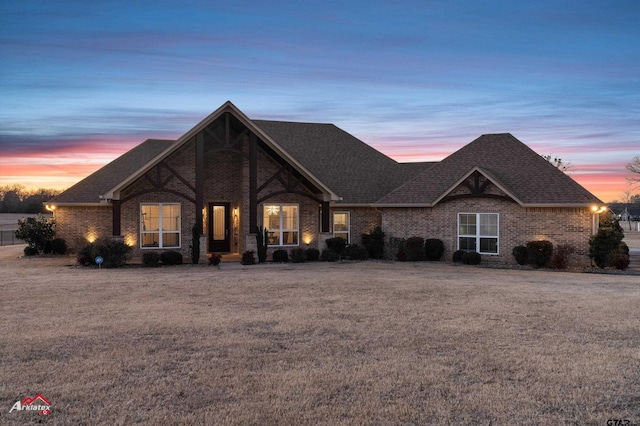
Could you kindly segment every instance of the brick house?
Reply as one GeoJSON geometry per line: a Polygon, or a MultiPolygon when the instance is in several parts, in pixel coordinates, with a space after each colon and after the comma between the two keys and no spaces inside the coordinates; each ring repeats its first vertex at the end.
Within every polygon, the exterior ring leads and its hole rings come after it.
{"type": "Polygon", "coordinates": [[[511,251],[514,246],[538,239],[549,239],[555,244],[573,244],[578,254],[586,259],[589,237],[597,225],[601,201],[510,134],[483,135],[438,163],[398,163],[332,124],[323,124],[252,120],[228,101],[176,141],[147,140],[46,203],[54,212],[58,234],[75,249],[99,237],[120,237],[139,255],[148,250],[177,250],[189,257],[194,224],[202,224],[199,241],[203,258],[207,252],[239,253],[256,248],[255,232],[259,225],[268,229],[270,249],[302,247],[324,248],[325,239],[338,236],[359,244],[361,235],[380,225],[387,236],[439,238],[444,241],[448,256],[458,249],[479,251],[488,261],[513,262],[511,251]]]}

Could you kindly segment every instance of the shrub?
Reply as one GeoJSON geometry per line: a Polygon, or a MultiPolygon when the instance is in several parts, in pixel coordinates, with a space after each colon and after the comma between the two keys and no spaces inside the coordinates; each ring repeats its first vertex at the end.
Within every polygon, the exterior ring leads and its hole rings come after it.
{"type": "Polygon", "coordinates": [[[347,259],[354,260],[367,260],[369,256],[367,249],[356,244],[347,245],[343,251],[343,257],[347,259]]]}
{"type": "Polygon", "coordinates": [[[276,262],[283,263],[288,262],[288,255],[287,251],[282,249],[278,249],[273,252],[272,257],[273,261],[276,262]]]}
{"type": "Polygon", "coordinates": [[[464,255],[466,252],[462,250],[457,250],[453,253],[452,260],[455,263],[461,263],[464,255]]]}
{"type": "Polygon", "coordinates": [[[200,231],[201,226],[196,223],[193,225],[192,230],[191,256],[192,264],[198,264],[200,255],[200,236],[202,232],[200,231]]]}
{"type": "Polygon", "coordinates": [[[444,253],[445,249],[443,241],[439,239],[426,239],[424,243],[425,254],[427,261],[436,261],[440,260],[444,253]]]}
{"type": "Polygon", "coordinates": [[[421,237],[409,237],[405,242],[404,248],[404,252],[406,255],[406,261],[422,261],[426,259],[426,255],[424,249],[424,239],[421,237]]]}
{"type": "Polygon", "coordinates": [[[369,257],[373,259],[382,259],[384,256],[384,249],[385,245],[384,240],[385,234],[380,226],[376,226],[371,230],[369,234],[362,234],[361,239],[362,244],[366,250],[369,257]]]}
{"type": "Polygon", "coordinates": [[[18,220],[18,230],[15,231],[15,237],[26,242],[28,246],[34,248],[39,252],[43,252],[46,244],[54,238],[55,234],[55,223],[52,219],[48,219],[41,215],[37,215],[36,217],[26,217],[28,218],[18,220]]]}
{"type": "Polygon", "coordinates": [[[551,258],[553,254],[553,244],[549,241],[545,240],[529,241],[526,246],[529,255],[528,262],[539,268],[549,265],[551,258]]]}
{"type": "Polygon", "coordinates": [[[404,256],[404,249],[405,239],[396,237],[390,237],[388,241],[385,246],[384,253],[384,258],[388,260],[394,260],[405,261],[407,256],[404,256]],[[402,253],[401,257],[398,255],[402,253]]]}
{"type": "Polygon", "coordinates": [[[258,254],[258,262],[262,263],[266,262],[267,258],[268,240],[268,230],[260,225],[256,230],[256,238],[258,254]]]}
{"type": "Polygon", "coordinates": [[[481,263],[481,254],[474,251],[469,251],[464,253],[462,257],[462,263],[468,265],[477,265],[481,263]]]}
{"type": "Polygon", "coordinates": [[[37,248],[30,246],[26,246],[23,251],[25,256],[34,256],[39,254],[39,252],[37,248]]]}
{"type": "Polygon", "coordinates": [[[210,265],[215,266],[219,266],[219,265],[221,262],[221,255],[216,253],[212,253],[209,257],[208,260],[210,265]]]}
{"type": "Polygon", "coordinates": [[[566,269],[568,265],[570,256],[576,249],[571,245],[566,244],[564,245],[558,245],[555,250],[551,262],[552,267],[556,269],[566,269]]]}
{"type": "Polygon", "coordinates": [[[529,252],[526,246],[520,245],[515,247],[514,247],[512,251],[512,254],[516,261],[518,265],[526,265],[529,259],[529,252]]]}
{"type": "Polygon", "coordinates": [[[630,263],[630,256],[619,252],[615,254],[614,254],[609,265],[615,267],[616,269],[623,270],[627,269],[630,263]]]}
{"type": "Polygon", "coordinates": [[[95,265],[95,259],[98,255],[103,258],[102,266],[109,268],[115,268],[123,266],[130,258],[132,249],[122,241],[107,238],[97,240],[93,243],[88,244],[78,251],[77,259],[78,263],[84,266],[95,265]]]}
{"type": "Polygon", "coordinates": [[[65,240],[61,238],[56,238],[51,241],[51,249],[54,254],[64,255],[66,253],[67,249],[67,244],[65,240]]]}
{"type": "Polygon", "coordinates": [[[333,262],[340,260],[340,255],[334,251],[330,249],[324,249],[321,254],[320,258],[322,261],[333,262]]]}
{"type": "Polygon", "coordinates": [[[293,263],[304,263],[306,260],[306,254],[305,249],[301,248],[294,248],[290,250],[290,258],[293,263]]]}
{"type": "Polygon", "coordinates": [[[168,250],[160,253],[160,260],[163,264],[168,265],[179,265],[183,263],[183,257],[181,253],[177,251],[173,250],[168,250]]]}
{"type": "Polygon", "coordinates": [[[254,257],[255,252],[252,250],[248,250],[243,253],[241,263],[244,265],[254,265],[255,263],[255,255],[254,257]]]}
{"type": "Polygon", "coordinates": [[[624,233],[619,223],[615,218],[610,216],[602,218],[598,232],[589,239],[589,256],[596,264],[599,268],[603,268],[607,266],[613,266],[612,261],[619,249],[623,238],[624,238],[624,233]]]}
{"type": "Polygon", "coordinates": [[[142,260],[144,266],[151,267],[159,267],[160,265],[160,254],[154,251],[150,252],[147,252],[143,253],[142,260]]]}
{"type": "Polygon", "coordinates": [[[319,260],[320,256],[320,252],[318,249],[314,248],[307,248],[305,252],[306,256],[306,260],[310,262],[317,261],[319,260]]]}
{"type": "Polygon", "coordinates": [[[330,238],[326,240],[326,244],[328,249],[333,251],[339,255],[337,256],[341,256],[343,251],[346,246],[346,241],[344,238],[340,237],[336,237],[334,238],[330,238]]]}
{"type": "Polygon", "coordinates": [[[50,254],[52,253],[52,249],[51,240],[49,240],[44,242],[44,246],[42,252],[45,254],[50,254]]]}

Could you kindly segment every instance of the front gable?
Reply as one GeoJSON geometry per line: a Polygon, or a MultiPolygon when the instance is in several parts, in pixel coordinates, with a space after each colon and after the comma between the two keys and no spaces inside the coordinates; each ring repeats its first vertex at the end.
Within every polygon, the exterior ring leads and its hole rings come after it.
{"type": "Polygon", "coordinates": [[[437,204],[460,199],[477,198],[494,199],[515,202],[521,204],[517,198],[512,194],[500,183],[494,178],[490,177],[488,172],[476,167],[471,170],[437,198],[433,204],[437,204]]]}

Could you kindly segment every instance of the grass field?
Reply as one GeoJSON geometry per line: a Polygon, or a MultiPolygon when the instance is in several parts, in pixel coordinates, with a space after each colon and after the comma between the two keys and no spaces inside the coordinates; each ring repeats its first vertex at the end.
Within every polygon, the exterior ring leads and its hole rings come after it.
{"type": "Polygon", "coordinates": [[[606,425],[608,419],[625,419],[640,425],[640,276],[493,269],[432,263],[328,263],[249,266],[224,264],[221,269],[205,266],[97,270],[72,267],[72,258],[18,258],[21,247],[4,247],[0,249],[0,424],[44,423],[77,425],[112,424],[358,424],[583,424],[606,425]],[[51,415],[9,411],[15,402],[40,393],[51,402],[51,415]]]}

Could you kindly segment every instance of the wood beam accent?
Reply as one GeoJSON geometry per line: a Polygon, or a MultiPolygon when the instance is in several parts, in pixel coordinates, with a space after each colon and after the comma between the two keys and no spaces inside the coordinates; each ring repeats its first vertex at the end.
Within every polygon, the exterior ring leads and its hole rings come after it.
{"type": "Polygon", "coordinates": [[[202,232],[202,225],[203,217],[202,210],[204,206],[204,137],[203,132],[199,132],[196,136],[195,163],[196,168],[195,185],[195,213],[196,223],[200,228],[200,232],[202,232]]]}
{"type": "Polygon", "coordinates": [[[112,236],[121,236],[121,200],[112,200],[112,236]]]}
{"type": "Polygon", "coordinates": [[[249,233],[253,233],[256,232],[257,226],[257,177],[258,172],[257,159],[257,136],[251,131],[249,138],[249,233]]]}

